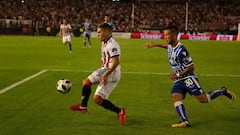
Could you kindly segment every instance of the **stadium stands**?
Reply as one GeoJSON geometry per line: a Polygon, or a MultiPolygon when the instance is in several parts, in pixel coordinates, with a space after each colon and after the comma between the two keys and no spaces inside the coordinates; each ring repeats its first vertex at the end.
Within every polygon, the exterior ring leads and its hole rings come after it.
{"type": "MultiPolygon", "coordinates": [[[[53,0],[0,0],[0,28],[4,29],[8,27],[17,29],[21,26],[18,21],[12,21],[10,25],[7,26],[6,22],[1,21],[5,19],[22,20],[32,20],[32,27],[39,29],[45,29],[49,26],[54,30],[60,29],[59,28],[62,18],[66,18],[70,21],[72,25],[76,25],[81,24],[86,16],[90,16],[94,26],[103,21],[104,14],[111,14],[113,22],[117,27],[117,31],[141,31],[144,29],[159,29],[170,24],[178,25],[181,31],[185,31],[185,4],[186,0],[138,0],[135,1],[134,20],[134,29],[131,28],[132,16],[132,7],[131,0],[122,0],[119,2],[114,2],[110,0],[53,0]]],[[[240,2],[232,0],[189,0],[189,10],[188,25],[189,31],[208,31],[228,33],[232,31],[234,33],[236,26],[240,21],[240,2]]]]}

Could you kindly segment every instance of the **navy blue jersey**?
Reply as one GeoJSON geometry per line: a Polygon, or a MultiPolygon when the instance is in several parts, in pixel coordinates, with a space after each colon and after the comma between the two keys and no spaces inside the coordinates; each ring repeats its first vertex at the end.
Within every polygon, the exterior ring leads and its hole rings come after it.
{"type": "MultiPolygon", "coordinates": [[[[170,65],[172,69],[172,72],[177,73],[181,72],[187,67],[193,64],[192,58],[190,57],[189,53],[185,47],[179,42],[174,48],[170,45],[168,45],[168,57],[170,65]]],[[[194,72],[192,71],[188,73],[187,74],[180,77],[176,79],[175,78],[175,82],[184,78],[188,76],[195,76],[194,72]]]]}

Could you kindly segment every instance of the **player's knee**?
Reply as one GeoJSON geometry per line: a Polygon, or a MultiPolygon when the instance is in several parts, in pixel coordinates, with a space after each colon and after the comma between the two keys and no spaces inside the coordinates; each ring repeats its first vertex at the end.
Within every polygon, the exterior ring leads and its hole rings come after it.
{"type": "Polygon", "coordinates": [[[206,99],[200,99],[199,102],[202,103],[208,103],[208,100],[206,99]]]}
{"type": "Polygon", "coordinates": [[[196,96],[196,97],[200,103],[208,103],[210,101],[207,96],[206,94],[200,94],[202,95],[196,96]]]}
{"type": "Polygon", "coordinates": [[[91,82],[87,79],[86,79],[82,81],[82,86],[91,86],[91,82]]]}
{"type": "Polygon", "coordinates": [[[184,95],[179,93],[173,93],[172,96],[172,102],[174,103],[178,101],[182,101],[180,100],[184,99],[184,95]]]}

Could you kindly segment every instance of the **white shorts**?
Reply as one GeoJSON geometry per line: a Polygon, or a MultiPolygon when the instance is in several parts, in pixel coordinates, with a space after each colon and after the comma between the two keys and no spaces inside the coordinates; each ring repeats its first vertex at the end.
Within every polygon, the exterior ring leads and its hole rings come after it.
{"type": "Polygon", "coordinates": [[[100,83],[101,75],[108,69],[104,68],[101,68],[93,72],[93,73],[88,76],[88,78],[92,84],[96,84],[97,83],[98,85],[94,95],[97,95],[103,98],[104,99],[108,99],[109,96],[113,90],[117,85],[119,81],[121,76],[120,71],[120,66],[119,66],[108,76],[107,83],[104,85],[101,81],[100,83]]]}
{"type": "Polygon", "coordinates": [[[71,36],[69,35],[65,36],[63,36],[62,39],[64,44],[67,42],[71,42],[71,36]]]}

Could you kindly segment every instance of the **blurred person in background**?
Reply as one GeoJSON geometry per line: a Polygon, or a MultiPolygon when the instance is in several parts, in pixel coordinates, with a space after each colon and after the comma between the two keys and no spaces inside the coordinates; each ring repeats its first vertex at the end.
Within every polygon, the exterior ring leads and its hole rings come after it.
{"type": "Polygon", "coordinates": [[[70,24],[68,24],[66,19],[64,19],[63,18],[62,23],[60,26],[60,35],[62,38],[63,44],[66,45],[68,44],[69,48],[69,53],[73,52],[72,51],[71,36],[72,28],[70,24]]]}
{"type": "Polygon", "coordinates": [[[87,45],[87,41],[88,39],[88,44],[90,48],[91,46],[91,33],[93,25],[88,17],[87,19],[86,17],[84,24],[83,22],[84,33],[83,33],[84,35],[84,39],[83,44],[85,49],[87,45]]]}

